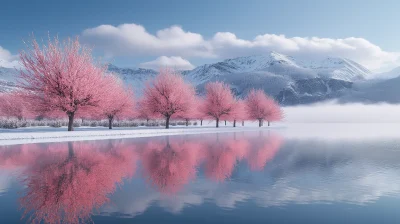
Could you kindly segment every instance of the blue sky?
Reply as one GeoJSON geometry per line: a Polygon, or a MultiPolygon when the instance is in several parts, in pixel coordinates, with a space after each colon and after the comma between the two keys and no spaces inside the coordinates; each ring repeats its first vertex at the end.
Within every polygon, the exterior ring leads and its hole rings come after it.
{"type": "Polygon", "coordinates": [[[157,66],[156,58],[164,56],[157,63],[174,62],[184,64],[188,62],[193,66],[237,56],[257,54],[272,50],[296,56],[313,55],[319,57],[324,55],[346,57],[361,63],[371,69],[376,70],[397,66],[399,62],[398,55],[400,51],[400,31],[397,24],[400,19],[400,1],[316,1],[296,0],[290,1],[238,1],[234,0],[228,1],[90,1],[6,1],[1,2],[0,13],[0,58],[3,62],[17,60],[13,56],[25,47],[22,40],[28,40],[31,32],[38,38],[46,38],[48,32],[52,36],[57,34],[61,38],[79,36],[84,43],[94,47],[96,55],[121,66],[138,66],[150,62],[149,66],[157,66]],[[113,29],[98,26],[107,24],[117,28],[122,24],[133,24],[136,26],[113,29]],[[155,38],[153,42],[143,43],[133,37],[138,33],[138,38],[155,38]],[[157,31],[171,29],[161,37],[157,36],[157,31]],[[312,49],[312,45],[325,45],[324,49],[312,49]],[[141,33],[137,25],[141,25],[145,31],[141,33]],[[89,34],[84,30],[97,28],[89,34]],[[179,26],[181,30],[172,29],[174,25],[179,26]],[[312,37],[325,38],[312,41],[312,37]],[[257,36],[268,34],[256,40],[257,36]],[[191,36],[187,32],[197,34],[191,36]],[[359,39],[345,39],[354,37],[359,39]],[[182,47],[178,44],[183,41],[182,47]],[[304,39],[291,39],[297,37],[304,39]],[[8,57],[4,51],[9,52],[8,57]],[[112,36],[109,32],[115,32],[112,36]]]}

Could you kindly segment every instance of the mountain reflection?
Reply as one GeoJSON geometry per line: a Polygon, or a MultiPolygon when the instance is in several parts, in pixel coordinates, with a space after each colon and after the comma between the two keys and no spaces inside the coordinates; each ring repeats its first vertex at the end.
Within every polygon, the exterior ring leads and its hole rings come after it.
{"type": "MultiPolygon", "coordinates": [[[[159,194],[177,196],[184,191],[185,186],[197,181],[200,170],[204,170],[205,177],[216,183],[220,183],[230,178],[235,168],[240,161],[247,161],[251,170],[262,170],[268,161],[272,160],[283,141],[279,136],[261,133],[253,137],[245,136],[241,133],[204,135],[200,138],[191,136],[162,137],[147,139],[139,141],[125,140],[117,140],[39,144],[32,144],[9,146],[0,148],[0,170],[18,170],[18,179],[25,187],[20,202],[24,215],[29,221],[37,223],[76,223],[90,221],[92,213],[111,206],[115,202],[110,198],[119,187],[127,183],[131,184],[141,178],[146,180],[148,190],[153,189],[159,194]],[[141,171],[136,173],[137,167],[141,171]]],[[[135,188],[130,191],[135,192],[135,188]]]]}

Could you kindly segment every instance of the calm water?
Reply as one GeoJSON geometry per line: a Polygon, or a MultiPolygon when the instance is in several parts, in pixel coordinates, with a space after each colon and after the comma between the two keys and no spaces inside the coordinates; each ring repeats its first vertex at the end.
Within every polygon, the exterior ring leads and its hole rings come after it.
{"type": "Polygon", "coordinates": [[[334,223],[400,223],[400,138],[330,138],[288,137],[267,131],[249,131],[244,132],[112,140],[31,144],[0,146],[0,223],[59,222],[128,223],[334,223]]]}

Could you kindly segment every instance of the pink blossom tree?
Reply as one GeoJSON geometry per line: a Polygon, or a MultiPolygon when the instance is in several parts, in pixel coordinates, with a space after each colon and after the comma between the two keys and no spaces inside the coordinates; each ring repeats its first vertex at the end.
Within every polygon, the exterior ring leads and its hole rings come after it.
{"type": "Polygon", "coordinates": [[[74,118],[77,112],[83,110],[99,106],[100,101],[105,95],[104,89],[108,85],[104,80],[103,76],[105,68],[97,66],[93,61],[90,50],[80,45],[78,39],[74,41],[70,39],[60,44],[56,37],[53,41],[49,40],[48,45],[41,48],[35,39],[28,51],[22,51],[20,54],[20,60],[24,69],[20,71],[19,84],[24,90],[24,97],[32,106],[35,111],[40,113],[47,113],[53,111],[61,111],[67,115],[69,120],[68,127],[68,131],[72,131],[74,118]]]}
{"type": "Polygon", "coordinates": [[[24,101],[24,100],[21,95],[16,92],[11,92],[13,93],[6,93],[0,94],[0,116],[9,117],[14,117],[20,120],[28,118],[33,118],[34,114],[29,110],[29,106],[28,102],[24,101]]]}
{"type": "Polygon", "coordinates": [[[146,120],[146,125],[148,125],[150,119],[154,118],[155,117],[152,113],[151,111],[147,111],[147,107],[144,106],[143,102],[143,98],[141,98],[137,100],[135,112],[136,116],[135,117],[139,119],[143,119],[146,120]]]}
{"type": "Polygon", "coordinates": [[[187,126],[189,125],[189,121],[197,118],[198,116],[199,118],[198,107],[198,99],[197,97],[193,97],[193,100],[191,101],[191,105],[189,109],[183,112],[177,113],[176,118],[181,119],[182,119],[185,121],[185,125],[187,126]]]}
{"type": "Polygon", "coordinates": [[[201,110],[204,115],[214,118],[216,121],[216,126],[218,129],[220,119],[225,116],[229,117],[232,112],[233,108],[234,108],[235,102],[233,95],[228,85],[221,82],[214,82],[206,84],[206,95],[204,103],[202,105],[201,110]]]}
{"type": "Polygon", "coordinates": [[[200,124],[202,127],[203,121],[203,120],[207,119],[208,116],[204,113],[202,108],[205,103],[205,99],[201,97],[196,97],[195,103],[196,102],[195,118],[199,120],[200,120],[200,124]]]}
{"type": "Polygon", "coordinates": [[[112,124],[115,117],[122,118],[133,117],[134,104],[133,95],[133,91],[130,89],[125,87],[123,83],[114,75],[110,75],[106,78],[108,81],[107,91],[108,93],[102,100],[100,104],[100,111],[103,116],[107,117],[109,124],[109,129],[112,129],[112,124]]]}
{"type": "Polygon", "coordinates": [[[279,106],[273,99],[268,96],[261,90],[256,90],[252,89],[248,95],[245,102],[246,104],[246,109],[249,119],[258,120],[260,128],[263,124],[264,120],[268,121],[268,127],[271,121],[277,121],[282,120],[283,114],[279,106]]]}
{"type": "Polygon", "coordinates": [[[176,115],[186,113],[192,109],[194,100],[195,92],[194,88],[190,84],[186,83],[180,75],[176,73],[169,69],[163,69],[151,84],[148,84],[144,90],[143,100],[141,102],[146,109],[144,109],[152,114],[159,115],[163,116],[166,120],[166,129],[169,129],[169,124],[171,117],[176,117],[176,115]]]}
{"type": "Polygon", "coordinates": [[[228,117],[228,120],[233,122],[233,127],[236,127],[236,123],[238,120],[242,120],[246,119],[246,115],[245,104],[243,100],[238,99],[238,100],[235,101],[233,109],[228,117]]]}

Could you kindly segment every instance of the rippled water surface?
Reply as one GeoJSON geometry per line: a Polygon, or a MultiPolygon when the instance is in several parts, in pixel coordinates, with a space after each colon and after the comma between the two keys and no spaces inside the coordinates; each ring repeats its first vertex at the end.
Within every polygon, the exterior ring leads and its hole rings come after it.
{"type": "Polygon", "coordinates": [[[400,223],[400,138],[390,137],[370,138],[351,138],[291,137],[268,131],[239,132],[130,139],[27,144],[0,146],[0,223],[25,223],[29,222],[58,223],[92,222],[99,223],[311,223],[400,223]]]}

